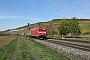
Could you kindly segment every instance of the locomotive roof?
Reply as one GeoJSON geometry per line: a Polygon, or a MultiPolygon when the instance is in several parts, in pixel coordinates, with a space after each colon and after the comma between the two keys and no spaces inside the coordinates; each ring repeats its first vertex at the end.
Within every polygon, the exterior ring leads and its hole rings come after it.
{"type": "Polygon", "coordinates": [[[41,29],[45,29],[45,27],[37,27],[30,30],[41,29]]]}

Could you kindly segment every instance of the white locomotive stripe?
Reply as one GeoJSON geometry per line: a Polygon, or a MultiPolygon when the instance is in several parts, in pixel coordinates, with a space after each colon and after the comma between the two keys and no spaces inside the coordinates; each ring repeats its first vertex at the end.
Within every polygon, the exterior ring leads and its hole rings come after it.
{"type": "Polygon", "coordinates": [[[45,32],[38,32],[41,33],[47,33],[45,32]]]}

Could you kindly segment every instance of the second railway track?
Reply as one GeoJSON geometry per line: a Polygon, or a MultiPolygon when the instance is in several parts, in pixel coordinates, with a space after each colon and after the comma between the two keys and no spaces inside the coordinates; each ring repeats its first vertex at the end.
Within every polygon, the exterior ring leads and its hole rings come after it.
{"type": "MultiPolygon", "coordinates": [[[[67,42],[69,41],[63,41],[50,39],[48,40],[44,40],[47,42],[53,43],[65,46],[70,47],[77,49],[79,49],[85,51],[89,51],[90,53],[90,46],[88,45],[89,46],[86,45],[82,45],[86,43],[83,42],[83,44],[79,42],[79,45],[78,42],[71,41],[67,42]],[[76,44],[75,45],[75,43],[76,43],[76,44]]],[[[89,43],[88,42],[88,44],[89,44],[89,43]]]]}

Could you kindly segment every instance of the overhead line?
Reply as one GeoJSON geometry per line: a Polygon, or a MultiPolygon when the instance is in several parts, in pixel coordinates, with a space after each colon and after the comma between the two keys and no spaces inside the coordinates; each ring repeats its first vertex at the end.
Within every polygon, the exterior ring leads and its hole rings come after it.
{"type": "MultiPolygon", "coordinates": [[[[59,4],[60,5],[62,5],[64,1],[59,4]]],[[[52,10],[51,12],[53,12],[52,10]]],[[[57,5],[57,7],[58,7],[58,6],[57,5]]],[[[55,7],[55,9],[56,9],[56,8],[55,7]]]]}
{"type": "Polygon", "coordinates": [[[68,16],[76,13],[84,10],[88,8],[90,8],[90,6],[86,7],[77,11],[74,12],[64,17],[67,17],[68,16]]]}
{"type": "Polygon", "coordinates": [[[44,19],[48,18],[49,17],[55,13],[59,10],[61,9],[73,1],[74,0],[70,0],[70,1],[61,7],[55,11],[53,12],[45,18],[44,19]]]}
{"type": "Polygon", "coordinates": [[[90,0],[89,0],[88,1],[81,4],[72,9],[66,12],[68,12],[72,11],[72,10],[77,8],[78,7],[79,7],[84,4],[88,2],[89,1],[90,1],[90,0]]]}

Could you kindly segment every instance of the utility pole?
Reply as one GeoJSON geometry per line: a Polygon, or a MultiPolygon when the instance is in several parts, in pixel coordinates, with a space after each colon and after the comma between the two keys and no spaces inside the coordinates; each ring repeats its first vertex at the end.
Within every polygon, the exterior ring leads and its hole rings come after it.
{"type": "Polygon", "coordinates": [[[29,31],[29,26],[30,24],[28,22],[28,29],[29,31]]]}
{"type": "Polygon", "coordinates": [[[30,36],[30,23],[28,23],[27,31],[28,39],[30,36]]]}
{"type": "Polygon", "coordinates": [[[53,32],[52,27],[52,22],[50,23],[51,31],[51,38],[53,38],[53,37],[52,30],[53,32]]]}

